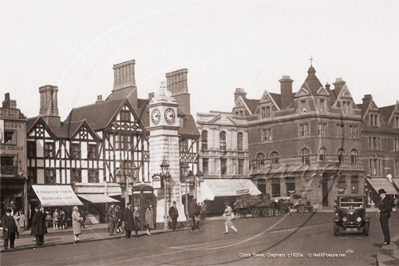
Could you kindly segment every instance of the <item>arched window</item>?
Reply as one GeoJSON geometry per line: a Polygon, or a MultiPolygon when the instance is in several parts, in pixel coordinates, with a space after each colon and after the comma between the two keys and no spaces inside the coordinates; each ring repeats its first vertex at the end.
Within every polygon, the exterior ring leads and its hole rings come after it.
{"type": "Polygon", "coordinates": [[[221,131],[220,134],[220,149],[221,151],[225,151],[226,149],[226,133],[225,131],[221,131]]]}
{"type": "Polygon", "coordinates": [[[237,135],[237,145],[238,151],[243,151],[243,133],[239,132],[237,135]]]}
{"type": "Polygon", "coordinates": [[[270,156],[272,165],[278,165],[279,161],[279,154],[276,152],[272,152],[270,156]]]}
{"type": "Polygon", "coordinates": [[[344,151],[343,149],[339,149],[338,152],[338,160],[340,164],[340,165],[344,165],[345,163],[344,151]]]}
{"type": "Polygon", "coordinates": [[[264,154],[260,153],[259,153],[256,158],[257,162],[258,169],[259,169],[264,166],[264,161],[265,157],[264,154]]]}
{"type": "Polygon", "coordinates": [[[326,156],[327,152],[325,148],[321,148],[319,151],[319,160],[323,162],[327,161],[326,160],[326,156]]]}
{"type": "Polygon", "coordinates": [[[203,150],[207,150],[208,148],[208,134],[207,130],[203,130],[202,133],[202,148],[203,150]]]}
{"type": "Polygon", "coordinates": [[[357,158],[358,152],[356,150],[352,150],[351,153],[351,163],[352,165],[356,165],[357,163],[357,158]]]}
{"type": "Polygon", "coordinates": [[[304,165],[308,165],[310,164],[309,155],[310,154],[309,149],[305,148],[301,150],[301,154],[302,164],[304,165]]]}

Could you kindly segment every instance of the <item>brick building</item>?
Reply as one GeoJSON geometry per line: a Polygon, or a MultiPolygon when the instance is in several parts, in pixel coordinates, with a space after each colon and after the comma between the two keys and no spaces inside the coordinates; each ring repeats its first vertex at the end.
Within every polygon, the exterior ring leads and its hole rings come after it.
{"type": "Polygon", "coordinates": [[[303,84],[293,91],[293,80],[288,76],[283,76],[280,80],[280,93],[272,93],[265,90],[260,99],[246,99],[246,93],[241,89],[237,89],[235,93],[235,105],[232,112],[238,117],[246,117],[248,125],[248,145],[253,168],[251,175],[253,181],[261,191],[269,193],[274,197],[287,196],[291,193],[299,193],[304,194],[319,208],[332,208],[337,194],[358,193],[364,193],[365,176],[363,167],[361,130],[362,124],[361,110],[356,106],[345,81],[339,78],[333,84],[333,89],[327,83],[324,87],[317,77],[315,68],[311,66],[308,70],[308,75],[303,84]]]}
{"type": "Polygon", "coordinates": [[[27,179],[26,145],[26,118],[17,106],[16,100],[11,100],[9,93],[5,93],[5,98],[0,109],[0,139],[1,169],[0,177],[1,185],[1,212],[0,216],[2,216],[7,208],[11,208],[15,211],[22,211],[28,218],[28,210],[27,191],[29,183],[27,179]]]}
{"type": "MultiPolygon", "coordinates": [[[[58,90],[56,86],[47,85],[39,88],[40,98],[40,111],[39,116],[28,119],[27,131],[28,163],[29,178],[36,184],[52,185],[69,184],[73,186],[75,192],[83,201],[97,220],[104,221],[107,207],[105,203],[117,200],[124,202],[127,190],[130,194],[129,198],[141,211],[144,217],[145,207],[151,203],[154,207],[158,223],[163,221],[164,206],[174,200],[178,201],[178,206],[183,211],[180,178],[180,170],[182,162],[187,162],[192,170],[197,170],[197,149],[199,134],[193,118],[190,113],[190,97],[187,84],[187,68],[166,74],[168,91],[163,87],[156,93],[150,93],[147,99],[138,98],[135,76],[135,59],[112,66],[114,70],[114,84],[110,95],[104,101],[100,95],[95,103],[72,109],[65,121],[61,121],[58,114],[57,95],[58,90]],[[161,172],[160,166],[164,158],[168,161],[170,174],[174,182],[167,188],[155,185],[153,176],[161,172]],[[167,189],[167,200],[163,197],[167,189]],[[134,181],[136,171],[138,178],[134,181]]],[[[179,219],[185,219],[183,215],[179,219]]]]}
{"type": "Polygon", "coordinates": [[[382,107],[378,107],[374,101],[371,95],[367,94],[362,100],[362,103],[357,105],[361,112],[363,122],[361,126],[363,164],[364,170],[367,176],[367,194],[369,199],[369,203],[379,203],[378,189],[383,188],[391,195],[398,195],[399,187],[399,105],[398,101],[393,105],[382,107]]]}

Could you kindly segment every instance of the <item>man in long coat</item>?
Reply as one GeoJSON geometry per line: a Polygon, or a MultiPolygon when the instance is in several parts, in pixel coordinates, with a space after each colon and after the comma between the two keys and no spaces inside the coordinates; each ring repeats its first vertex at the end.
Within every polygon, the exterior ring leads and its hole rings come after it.
{"type": "Polygon", "coordinates": [[[177,222],[178,214],[178,210],[176,206],[176,201],[173,201],[173,205],[170,207],[169,211],[169,215],[172,220],[172,230],[175,231],[176,231],[177,222]]]}
{"type": "Polygon", "coordinates": [[[131,237],[131,231],[134,230],[135,230],[135,226],[134,222],[133,213],[131,207],[131,203],[128,203],[126,208],[125,208],[123,217],[125,222],[126,239],[131,237]]]}
{"type": "Polygon", "coordinates": [[[6,216],[5,214],[2,218],[3,235],[4,243],[4,249],[8,249],[8,242],[10,239],[10,247],[14,249],[15,236],[18,231],[18,229],[14,219],[11,215],[11,209],[7,209],[6,212],[6,216]]]}
{"type": "Polygon", "coordinates": [[[386,195],[386,191],[384,189],[380,189],[378,192],[381,198],[381,202],[379,206],[379,209],[377,213],[377,216],[379,216],[382,229],[384,236],[384,243],[381,245],[389,245],[390,243],[389,222],[388,224],[389,219],[391,216],[390,212],[392,211],[390,200],[386,195]]]}
{"type": "Polygon", "coordinates": [[[40,245],[44,244],[44,234],[47,234],[47,230],[46,226],[45,215],[42,211],[43,210],[39,210],[39,206],[35,207],[35,211],[36,211],[32,219],[32,226],[31,235],[35,235],[36,239],[36,245],[40,245]]]}

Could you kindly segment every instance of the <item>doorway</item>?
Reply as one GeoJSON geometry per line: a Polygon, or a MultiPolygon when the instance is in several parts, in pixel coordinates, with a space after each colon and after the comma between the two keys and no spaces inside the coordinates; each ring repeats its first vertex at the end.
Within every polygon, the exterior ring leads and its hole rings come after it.
{"type": "Polygon", "coordinates": [[[327,180],[323,180],[322,183],[322,192],[323,202],[323,206],[329,206],[328,201],[329,192],[328,187],[328,182],[327,180]]]}

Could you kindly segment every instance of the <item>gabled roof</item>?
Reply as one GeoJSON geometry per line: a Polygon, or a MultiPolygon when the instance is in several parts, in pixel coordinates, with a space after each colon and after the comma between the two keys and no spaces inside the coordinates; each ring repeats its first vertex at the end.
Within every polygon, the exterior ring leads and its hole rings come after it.
{"type": "Polygon", "coordinates": [[[28,139],[30,132],[35,128],[33,127],[39,123],[43,124],[43,125],[45,129],[52,138],[57,138],[58,136],[56,131],[47,124],[43,118],[44,117],[39,116],[38,117],[28,118],[27,121],[28,119],[29,127],[27,124],[27,129],[28,139]]]}
{"type": "Polygon", "coordinates": [[[308,70],[308,75],[303,84],[301,87],[301,88],[305,88],[309,93],[313,95],[317,94],[318,90],[323,86],[315,74],[316,72],[316,70],[311,66],[308,70]]]}
{"type": "Polygon", "coordinates": [[[274,101],[278,107],[278,109],[281,109],[281,94],[275,93],[269,93],[270,95],[274,100],[274,101]]]}
{"type": "Polygon", "coordinates": [[[125,103],[125,98],[113,101],[106,101],[77,108],[73,108],[64,122],[65,123],[72,123],[80,121],[86,120],[89,124],[95,131],[100,130],[105,128],[114,116],[117,111],[121,106],[124,101],[125,103]]]}
{"type": "Polygon", "coordinates": [[[253,114],[255,111],[260,101],[260,100],[255,99],[251,99],[243,98],[243,99],[251,113],[253,114]]]}
{"type": "Polygon", "coordinates": [[[395,106],[397,105],[389,105],[391,106],[386,106],[379,108],[379,112],[386,122],[387,121],[390,119],[390,118],[395,109],[395,106]]]}

